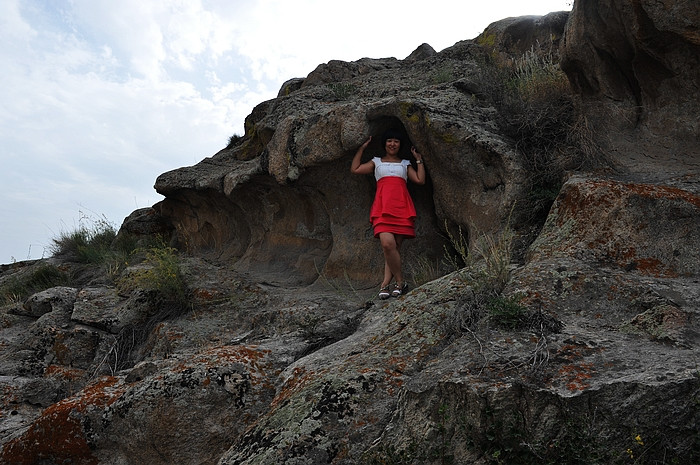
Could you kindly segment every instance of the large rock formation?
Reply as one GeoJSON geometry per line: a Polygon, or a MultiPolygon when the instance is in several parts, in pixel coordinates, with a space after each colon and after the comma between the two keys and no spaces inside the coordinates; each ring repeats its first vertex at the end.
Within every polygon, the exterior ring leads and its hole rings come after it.
{"type": "Polygon", "coordinates": [[[240,269],[278,273],[268,279],[310,284],[321,273],[330,277],[347,276],[356,281],[374,284],[382,263],[367,220],[375,182],[369,177],[353,177],[348,172],[354,150],[370,136],[376,136],[366,153],[379,153],[379,137],[386,128],[395,127],[406,133],[405,153],[414,144],[425,156],[430,179],[425,187],[410,187],[418,208],[417,238],[410,249],[431,259],[442,256],[444,242],[440,236],[446,224],[464,226],[464,233],[498,231],[514,200],[522,194],[523,175],[513,143],[500,134],[493,117],[493,107],[458,85],[480,72],[478,62],[484,55],[482,48],[468,41],[440,53],[415,53],[408,61],[363,59],[353,63],[331,62],[317,67],[297,88],[274,100],[260,104],[246,120],[246,134],[237,144],[192,167],[179,169],[159,176],[155,188],[167,198],[157,207],[162,215],[172,221],[180,247],[220,259],[235,260],[240,269]]]}
{"type": "Polygon", "coordinates": [[[698,31],[700,11],[696,3],[690,1],[618,0],[587,0],[575,2],[562,46],[562,68],[567,74],[575,90],[593,101],[589,115],[608,128],[612,125],[630,130],[632,134],[616,133],[617,137],[610,141],[613,150],[619,147],[619,156],[623,162],[628,160],[628,153],[645,152],[648,156],[640,163],[639,157],[631,157],[629,163],[638,167],[642,163],[654,166],[649,171],[655,171],[657,165],[682,162],[693,164],[693,169],[698,170],[697,160],[687,156],[687,152],[695,152],[700,142],[700,42],[698,31]]]}
{"type": "Polygon", "coordinates": [[[364,59],[351,63],[333,61],[283,85],[277,98],[257,106],[246,121],[246,134],[202,163],[163,174],[155,183],[165,201],[129,215],[119,237],[144,240],[163,235],[180,249],[179,271],[191,298],[186,308],[132,284],[154,264],[146,260],[123,269],[98,270],[61,257],[0,267],[0,289],[19,294],[22,283],[44,283],[44,290],[4,305],[0,324],[0,463],[151,464],[192,463],[231,464],[530,463],[697,463],[700,459],[700,378],[697,365],[700,340],[700,184],[697,115],[684,99],[698,89],[698,79],[684,63],[697,62],[697,9],[692,1],[577,1],[567,22],[565,12],[538,18],[510,18],[490,26],[480,37],[437,52],[424,43],[406,59],[364,59]],[[488,93],[492,85],[483,78],[488,63],[515,60],[547,36],[561,43],[561,58],[591,122],[621,100],[640,118],[590,134],[593,145],[606,147],[612,163],[587,172],[569,164],[546,220],[529,211],[539,185],[520,143],[503,132],[501,108],[488,93]],[[397,126],[424,155],[431,182],[411,190],[419,210],[418,238],[405,246],[406,268],[419,286],[400,299],[380,303],[372,301],[383,261],[366,219],[373,192],[373,179],[349,175],[351,155],[365,139],[397,126]],[[445,249],[454,252],[465,242],[472,248],[465,267],[444,274],[445,249]],[[518,235],[516,259],[507,263],[508,222],[518,235]],[[674,51],[662,45],[673,37],[674,51]]]}

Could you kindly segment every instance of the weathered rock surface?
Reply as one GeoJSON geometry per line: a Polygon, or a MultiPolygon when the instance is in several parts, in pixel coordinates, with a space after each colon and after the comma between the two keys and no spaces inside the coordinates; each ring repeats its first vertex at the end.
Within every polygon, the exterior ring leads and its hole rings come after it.
{"type": "Polygon", "coordinates": [[[56,287],[35,294],[25,302],[21,309],[17,309],[16,313],[37,318],[45,314],[53,311],[62,312],[68,312],[72,309],[75,302],[78,290],[70,287],[56,287]]]}
{"type": "MultiPolygon", "coordinates": [[[[697,61],[693,1],[577,1],[564,30],[565,12],[538,18],[510,18],[490,26],[480,37],[436,53],[425,43],[406,59],[370,59],[322,64],[306,78],[287,81],[275,100],[261,103],[246,120],[246,134],[228,148],[194,166],[162,174],[155,184],[166,200],[129,216],[119,233],[144,241],[165,233],[181,251],[180,270],[192,299],[187,311],[154,301],[146,290],[125,291],[103,272],[61,259],[0,266],[0,287],[23,282],[49,264],[74,279],[4,306],[0,318],[0,463],[151,464],[192,463],[220,464],[539,463],[697,463],[700,459],[700,378],[697,365],[700,336],[700,149],[689,142],[698,113],[683,113],[698,102],[682,103],[697,87],[689,69],[675,62],[671,78],[634,56],[649,55],[668,68],[676,57],[697,61]],[[462,228],[475,253],[480,231],[498,236],[530,184],[515,142],[499,133],[497,109],[481,94],[477,73],[491,51],[515,56],[553,33],[561,43],[561,54],[574,87],[586,97],[585,111],[607,108],[608,98],[630,101],[643,117],[622,128],[612,125],[594,136],[609,148],[618,170],[569,173],[536,239],[513,262],[501,293],[494,287],[488,265],[482,260],[416,287],[400,299],[374,302],[374,281],[381,271],[381,254],[366,220],[373,192],[372,180],[348,175],[351,156],[360,143],[390,126],[400,127],[424,155],[431,182],[412,191],[419,212],[418,238],[405,247],[406,267],[416,278],[421,264],[442,260],[448,233],[462,228]],[[601,37],[623,38],[630,55],[607,53],[601,37]],[[680,129],[666,130],[662,122],[672,116],[682,122],[680,129]],[[635,77],[623,86],[615,63],[635,77]],[[668,105],[649,99],[655,83],[668,105]],[[661,47],[671,36],[679,51],[661,47]]],[[[130,265],[120,276],[136,275],[145,265],[130,265]]]]}
{"type": "Polygon", "coordinates": [[[519,57],[528,52],[548,54],[558,57],[560,44],[569,15],[569,12],[553,12],[544,16],[527,16],[508,18],[491,24],[476,38],[477,42],[504,55],[504,57],[519,57]]]}
{"type": "MultiPolygon", "coordinates": [[[[652,166],[649,171],[656,171],[658,165],[681,162],[688,163],[698,170],[697,160],[687,156],[688,152],[695,152],[700,142],[700,38],[698,31],[700,12],[696,2],[681,0],[658,1],[650,0],[587,0],[575,2],[562,45],[562,69],[567,73],[574,88],[583,95],[595,99],[589,115],[610,130],[611,126],[631,130],[629,135],[618,134],[610,142],[613,148],[620,147],[619,156],[624,163],[629,153],[647,152],[649,157],[641,162],[652,166]]],[[[639,168],[640,162],[636,159],[628,161],[639,168]]]]}

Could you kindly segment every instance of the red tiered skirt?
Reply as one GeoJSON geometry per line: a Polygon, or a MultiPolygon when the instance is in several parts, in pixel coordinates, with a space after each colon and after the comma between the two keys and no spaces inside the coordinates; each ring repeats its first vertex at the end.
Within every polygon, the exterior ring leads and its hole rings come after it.
{"type": "Polygon", "coordinates": [[[384,176],[377,183],[377,189],[370,213],[370,221],[374,228],[374,236],[378,237],[380,232],[389,232],[406,236],[411,238],[415,237],[415,226],[416,210],[407,188],[406,182],[403,178],[395,176],[384,176]]]}

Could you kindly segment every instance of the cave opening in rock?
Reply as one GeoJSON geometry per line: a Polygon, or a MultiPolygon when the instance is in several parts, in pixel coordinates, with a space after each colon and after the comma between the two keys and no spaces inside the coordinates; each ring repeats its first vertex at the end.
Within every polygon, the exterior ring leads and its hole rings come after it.
{"type": "MultiPolygon", "coordinates": [[[[409,193],[413,199],[417,211],[416,226],[416,238],[405,242],[402,253],[403,266],[405,275],[416,284],[426,279],[427,275],[434,277],[445,272],[445,252],[451,247],[443,231],[443,227],[436,211],[433,184],[428,163],[426,169],[426,181],[424,185],[408,184],[409,193]]],[[[372,229],[368,221],[369,211],[374,194],[376,182],[372,176],[361,176],[362,188],[357,188],[362,194],[363,210],[358,220],[362,225],[364,234],[358,234],[356,246],[364,251],[362,256],[357,257],[357,266],[362,272],[357,274],[358,278],[367,282],[371,282],[381,276],[383,265],[383,257],[377,241],[372,234],[372,229]]],[[[389,129],[399,132],[402,136],[402,142],[399,154],[401,158],[410,160],[416,169],[415,160],[411,153],[411,147],[415,146],[425,156],[430,159],[429,148],[416,145],[416,141],[421,140],[421,134],[412,134],[398,117],[391,115],[383,115],[369,121],[369,132],[373,139],[365,151],[364,161],[374,156],[383,156],[382,135],[389,129]]]]}
{"type": "Polygon", "coordinates": [[[394,116],[383,116],[369,122],[370,132],[372,140],[367,149],[368,153],[376,153],[378,156],[384,152],[382,145],[382,135],[389,129],[399,132],[402,136],[402,142],[399,154],[403,159],[412,159],[410,149],[413,144],[411,137],[400,119],[394,116]]]}

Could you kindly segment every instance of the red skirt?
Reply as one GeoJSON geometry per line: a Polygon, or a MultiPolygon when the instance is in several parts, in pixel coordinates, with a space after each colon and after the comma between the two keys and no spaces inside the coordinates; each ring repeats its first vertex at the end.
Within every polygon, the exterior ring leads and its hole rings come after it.
{"type": "Polygon", "coordinates": [[[395,176],[387,176],[380,179],[377,183],[377,189],[370,213],[370,221],[374,228],[374,236],[378,237],[380,232],[389,232],[406,236],[411,238],[415,237],[415,226],[416,210],[407,188],[406,182],[403,178],[395,176]]]}

